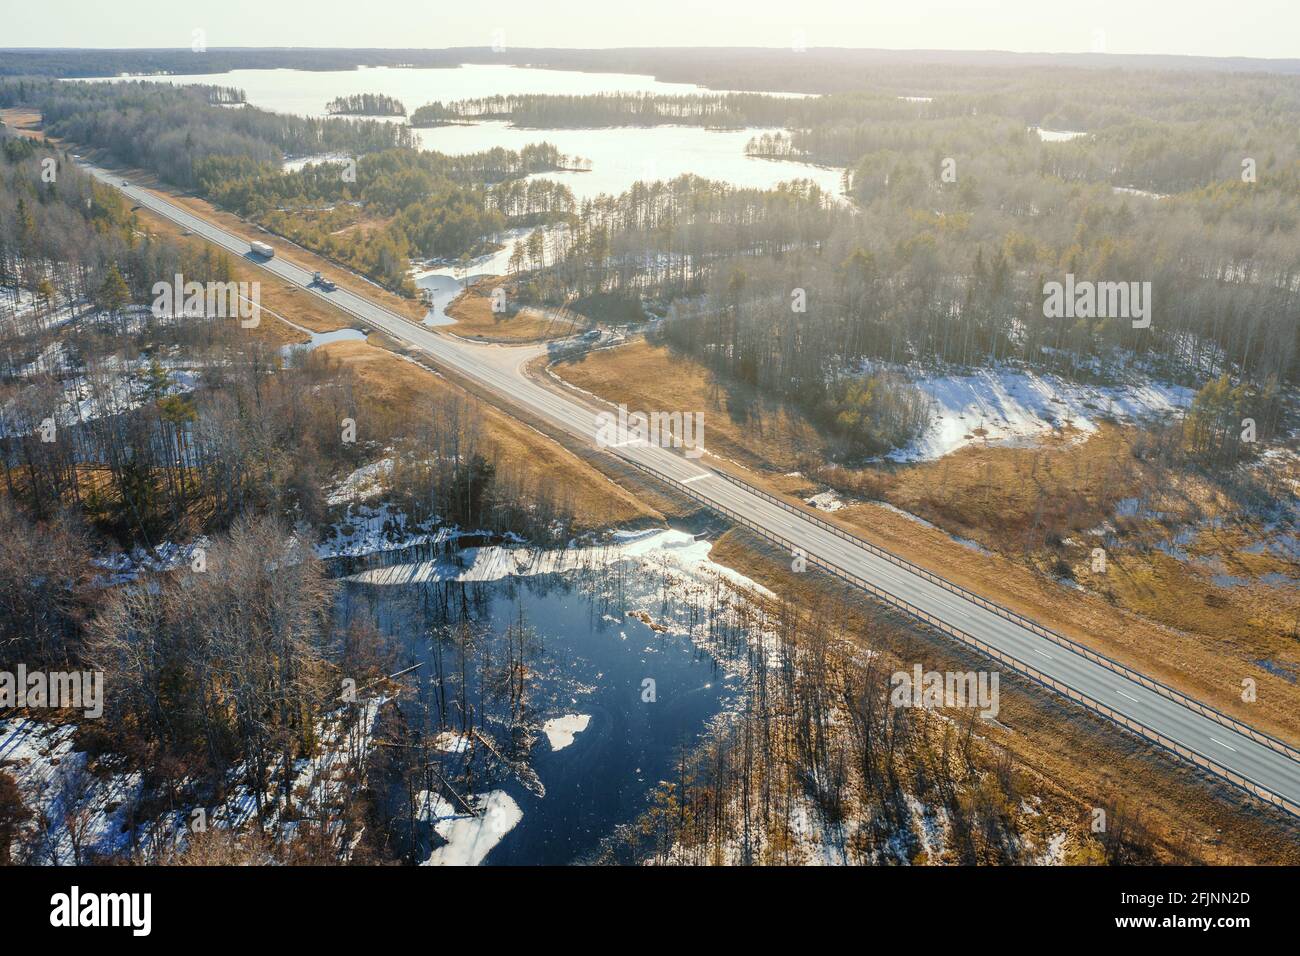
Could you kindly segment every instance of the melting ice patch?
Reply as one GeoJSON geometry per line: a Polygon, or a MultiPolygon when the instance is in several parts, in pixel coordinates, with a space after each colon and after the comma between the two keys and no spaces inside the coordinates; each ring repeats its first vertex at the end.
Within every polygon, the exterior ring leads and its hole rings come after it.
{"type": "Polygon", "coordinates": [[[591,719],[590,715],[569,714],[560,717],[548,719],[543,726],[543,730],[547,737],[553,751],[560,751],[573,743],[576,735],[587,729],[591,719]]]}
{"type": "Polygon", "coordinates": [[[434,830],[447,842],[434,850],[423,865],[436,866],[478,866],[491,850],[522,820],[523,812],[516,802],[506,791],[496,790],[482,795],[472,795],[466,801],[475,812],[471,815],[463,810],[459,811],[448,801],[440,796],[426,791],[423,795],[426,814],[433,824],[434,830]]]}
{"type": "Polygon", "coordinates": [[[515,576],[528,576],[596,568],[629,558],[643,558],[662,562],[684,572],[702,571],[720,576],[741,588],[770,596],[771,592],[750,579],[728,568],[709,561],[710,541],[696,540],[692,534],[675,530],[650,529],[636,532],[614,532],[612,544],[548,550],[496,546],[466,549],[459,554],[460,562],[430,561],[375,568],[349,576],[344,580],[373,585],[403,585],[441,581],[489,582],[515,576]]]}

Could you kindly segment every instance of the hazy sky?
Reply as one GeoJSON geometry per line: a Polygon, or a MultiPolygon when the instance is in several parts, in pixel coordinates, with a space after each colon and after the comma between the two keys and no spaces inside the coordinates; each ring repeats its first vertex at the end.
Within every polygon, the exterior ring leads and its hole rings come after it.
{"type": "Polygon", "coordinates": [[[421,0],[0,0],[0,46],[155,47],[190,48],[192,31],[203,29],[208,46],[446,47],[491,45],[494,30],[503,30],[507,47],[715,46],[790,47],[796,34],[809,46],[1080,52],[1155,53],[1221,56],[1300,57],[1300,0],[829,0],[494,0],[474,3],[421,0]]]}

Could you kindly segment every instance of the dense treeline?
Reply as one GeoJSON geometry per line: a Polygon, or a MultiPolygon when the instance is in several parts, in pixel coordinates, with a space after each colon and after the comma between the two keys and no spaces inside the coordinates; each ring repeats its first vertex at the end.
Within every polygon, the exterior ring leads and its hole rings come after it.
{"type": "Polygon", "coordinates": [[[569,191],[551,186],[491,194],[483,188],[577,163],[547,143],[531,144],[516,152],[498,148],[460,157],[412,150],[413,134],[403,125],[374,120],[312,119],[213,106],[230,92],[213,87],[184,87],[136,82],[103,84],[16,80],[0,83],[0,104],[38,107],[53,133],[85,146],[105,148],[119,161],[152,169],[169,182],[189,187],[287,237],[359,271],[391,290],[415,295],[408,273],[411,259],[453,259],[483,251],[490,236],[507,226],[559,220],[573,212],[569,191]],[[291,172],[281,168],[286,153],[358,154],[356,159],[311,164],[291,172]]]}
{"type": "Polygon", "coordinates": [[[395,149],[363,156],[354,162],[317,162],[291,172],[243,158],[215,157],[204,162],[197,172],[202,189],[218,204],[234,210],[303,245],[346,264],[394,291],[414,294],[408,274],[410,259],[454,259],[483,250],[490,236],[509,226],[564,219],[573,212],[573,198],[568,188],[541,180],[524,180],[528,174],[554,169],[564,158],[550,144],[535,144],[518,151],[495,150],[463,156],[395,149]]]}
{"type": "Polygon", "coordinates": [[[495,453],[478,438],[477,411],[457,404],[415,409],[383,409],[356,396],[349,372],[314,353],[284,368],[280,352],[251,337],[233,319],[210,316],[173,320],[140,307],[153,300],[152,284],[181,272],[189,281],[228,281],[231,265],[226,256],[132,235],[132,218],[123,209],[119,235],[78,246],[78,232],[56,233],[60,217],[43,211],[64,204],[55,199],[28,218],[0,210],[0,235],[26,231],[49,236],[48,260],[36,255],[0,257],[5,291],[0,294],[0,488],[40,519],[51,519],[66,507],[77,508],[94,527],[127,547],[224,529],[241,514],[294,514],[316,533],[329,525],[324,491],[331,477],[359,466],[373,448],[410,449],[411,461],[396,469],[412,521],[442,520],[467,527],[522,531],[532,529],[534,511],[547,529],[567,523],[547,495],[520,486],[517,476],[495,464],[495,453]],[[198,369],[196,389],[178,389],[173,368],[198,369]],[[345,418],[362,423],[356,444],[341,440],[345,418]],[[40,425],[50,418],[57,425],[53,440],[46,440],[40,425]]]}
{"type": "MultiPolygon", "coordinates": [[[[0,150],[5,158],[0,164],[0,287],[14,296],[20,288],[35,296],[38,308],[30,314],[29,321],[39,326],[50,323],[54,304],[92,300],[103,288],[113,265],[126,259],[133,246],[131,236],[135,220],[123,198],[114,190],[98,185],[63,157],[37,146],[33,141],[0,136],[0,150]],[[54,161],[54,181],[42,176],[47,158],[54,161]]],[[[30,353],[11,351],[4,356],[4,371],[11,373],[17,366],[34,358],[30,353]]],[[[152,245],[137,251],[136,255],[158,255],[158,247],[152,245]]],[[[11,349],[18,348],[20,340],[8,334],[5,343],[11,349]]],[[[139,284],[135,290],[142,296],[148,288],[139,284]]]]}
{"type": "Polygon", "coordinates": [[[603,196],[581,203],[577,224],[552,240],[550,270],[535,280],[535,289],[554,295],[610,292],[627,297],[645,292],[665,297],[696,291],[706,263],[734,256],[749,257],[781,254],[788,249],[817,246],[830,234],[834,221],[850,214],[814,184],[804,180],[781,185],[773,190],[742,189],[687,174],[669,182],[638,183],[618,197],[603,196]]]}
{"type": "MultiPolygon", "coordinates": [[[[1129,77],[1167,89],[1177,89],[1193,81],[1222,88],[1240,78],[1259,80],[1262,74],[1300,74],[1300,59],[1264,59],[1122,54],[1013,53],[1001,51],[869,50],[820,47],[806,49],[698,47],[589,50],[546,50],[510,49],[502,58],[521,64],[553,68],[653,75],[658,81],[696,84],[717,90],[785,91],[823,94],[876,90],[905,96],[982,89],[1004,90],[1067,87],[1086,98],[1108,77],[1129,77]]],[[[463,62],[477,62],[475,51],[465,50],[463,62]]]]}
{"type": "Polygon", "coordinates": [[[353,70],[361,66],[455,68],[465,61],[455,54],[444,50],[255,48],[208,48],[199,53],[189,49],[159,49],[111,50],[98,49],[50,50],[8,49],[0,59],[0,75],[47,75],[67,77],[115,77],[125,75],[200,74],[221,73],[239,69],[295,69],[315,71],[353,70]]]}
{"type": "Polygon", "coordinates": [[[939,81],[956,86],[993,74],[1030,74],[1048,67],[1086,79],[1105,72],[1162,70],[1180,74],[1273,72],[1300,73],[1300,60],[1271,60],[1160,55],[1013,53],[997,51],[902,51],[816,47],[802,50],[771,48],[656,48],[580,49],[459,47],[446,49],[386,49],[210,48],[198,53],[182,49],[104,50],[7,49],[0,61],[0,75],[115,76],[126,74],[207,74],[239,69],[353,70],[360,66],[455,68],[463,64],[500,63],[568,70],[646,74],[662,81],[692,83],[717,89],[784,90],[823,93],[871,88],[906,89],[939,81]]]}
{"type": "Polygon", "coordinates": [[[602,93],[585,95],[512,94],[460,100],[448,103],[436,102],[421,108],[426,119],[440,122],[505,119],[520,127],[545,128],[661,125],[699,125],[714,128],[735,128],[745,126],[793,126],[808,123],[810,114],[803,104],[822,103],[826,100],[766,96],[759,94],[690,95],[668,95],[644,93],[602,93]]]}
{"type": "Polygon", "coordinates": [[[203,806],[220,793],[235,768],[255,803],[258,825],[268,816],[268,798],[279,801],[290,815],[300,795],[294,792],[295,762],[314,753],[318,719],[339,696],[339,656],[330,646],[330,600],[333,584],[305,544],[274,519],[239,521],[228,536],[211,548],[211,565],[201,574],[168,575],[152,588],[124,587],[111,590],[91,632],[86,653],[114,683],[102,733],[137,754],[146,753],[156,774],[203,806]],[[194,785],[212,781],[212,791],[194,785]]]}
{"type": "Polygon", "coordinates": [[[528,178],[510,180],[492,187],[485,193],[485,201],[489,208],[497,210],[513,225],[530,225],[547,222],[564,221],[571,219],[577,210],[572,192],[566,185],[548,179],[528,178]]]}
{"type": "MultiPolygon", "coordinates": [[[[20,157],[0,162],[0,374],[4,489],[39,517],[48,518],[67,505],[78,505],[124,543],[150,543],[183,527],[188,514],[199,505],[198,530],[219,530],[244,512],[295,513],[315,526],[325,511],[322,487],[337,470],[360,464],[367,444],[339,442],[339,422],[359,409],[348,374],[315,353],[284,367],[279,353],[226,317],[161,317],[148,308],[155,283],[182,273],[187,280],[225,282],[233,278],[231,259],[207,246],[181,245],[145,234],[120,195],[60,160],[54,183],[42,180],[43,160],[59,158],[44,147],[23,145],[20,157]],[[178,396],[170,367],[201,368],[197,389],[178,396]],[[50,416],[68,440],[41,441],[38,426],[50,416]],[[94,482],[85,479],[88,461],[98,472],[94,482]]],[[[420,518],[451,515],[460,524],[510,530],[510,514],[528,494],[493,496],[491,452],[477,440],[476,412],[459,406],[433,409],[433,417],[450,425],[433,435],[425,431],[421,412],[368,410],[370,442],[399,448],[406,434],[419,434],[414,447],[442,462],[434,488],[479,488],[466,500],[427,493],[411,505],[420,518]]]]}
{"type": "MultiPolygon", "coordinates": [[[[1013,360],[1087,379],[1134,361],[1195,384],[1229,372],[1261,388],[1271,382],[1296,381],[1299,294],[1295,246],[1279,238],[1250,242],[1251,230],[1221,220],[1216,230],[1207,229],[1198,213],[1163,204],[1139,217],[1129,206],[1130,199],[1092,189],[1052,208],[1038,242],[1015,229],[983,231],[977,211],[923,214],[913,205],[882,197],[868,204],[862,219],[837,217],[818,247],[715,263],[694,286],[703,295],[677,305],[676,315],[660,332],[667,341],[734,378],[808,401],[837,388],[836,381],[875,361],[972,366],[1013,360]],[[1151,327],[1137,329],[1127,317],[1051,317],[1044,315],[1044,283],[1070,273],[1098,280],[1151,281],[1151,327]],[[1246,265],[1238,258],[1247,247],[1255,251],[1246,265]],[[1045,244],[1054,233],[1060,246],[1045,244]]],[[[643,289],[652,295],[680,285],[662,278],[662,267],[622,279],[657,279],[643,289]]],[[[1224,187],[1241,209],[1260,198],[1244,187],[1224,187]]],[[[610,264],[605,284],[616,288],[620,269],[633,256],[610,264]]],[[[1256,413],[1262,436],[1278,423],[1275,414],[1256,413]]],[[[647,242],[641,257],[676,249],[647,242]]],[[[927,198],[949,205],[931,186],[927,198]]]]}
{"type": "Polygon", "coordinates": [[[414,144],[414,134],[401,123],[340,118],[314,119],[267,112],[251,107],[230,108],[219,104],[226,101],[217,87],[178,87],[167,84],[139,82],[91,83],[59,83],[7,80],[0,84],[0,106],[29,106],[39,110],[50,134],[70,141],[110,151],[121,162],[151,169],[170,182],[190,188],[198,185],[197,170],[204,159],[216,156],[238,157],[278,164],[285,155],[307,155],[334,151],[358,154],[414,144]]]}
{"type": "Polygon", "coordinates": [[[326,111],[331,114],[375,116],[406,116],[406,107],[396,98],[381,94],[364,93],[336,97],[327,104],[326,111]]]}
{"type": "Polygon", "coordinates": [[[549,128],[671,124],[719,127],[779,127],[787,130],[756,135],[747,150],[751,155],[801,160],[839,166],[857,166],[864,156],[887,152],[914,153],[927,150],[943,156],[1016,152],[1019,160],[1065,180],[1109,183],[1163,192],[1179,192],[1238,174],[1244,155],[1283,170],[1300,156],[1292,130],[1300,119],[1300,82],[1281,82],[1281,91],[1270,89],[1268,79],[1234,77],[1226,85],[1202,80],[1173,85],[1165,75],[1104,77],[1085,92],[1069,91],[1054,73],[1044,87],[1015,86],[992,93],[979,91],[917,98],[863,91],[804,98],[742,93],[677,95],[622,93],[583,95],[502,95],[424,106],[430,123],[506,119],[521,127],[549,128]],[[1088,138],[1067,143],[1043,142],[1031,130],[1036,127],[1091,133],[1088,138]],[[1163,91],[1157,99],[1142,84],[1148,79],[1163,91]]]}
{"type": "Polygon", "coordinates": [[[415,128],[428,128],[454,124],[463,120],[440,102],[436,102],[419,106],[409,116],[409,125],[415,128]]]}

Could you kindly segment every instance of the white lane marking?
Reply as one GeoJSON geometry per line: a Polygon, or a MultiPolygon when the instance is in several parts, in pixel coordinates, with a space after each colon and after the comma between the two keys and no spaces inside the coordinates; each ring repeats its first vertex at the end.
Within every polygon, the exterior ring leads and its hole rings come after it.
{"type": "Polygon", "coordinates": [[[1053,659],[1051,656],[1040,650],[1033,648],[1034,652],[1040,656],[1049,660],[1053,659]]]}
{"type": "Polygon", "coordinates": [[[1227,744],[1222,742],[1211,736],[1207,739],[1235,753],[1239,751],[1227,744]]]}
{"type": "Polygon", "coordinates": [[[1116,691],[1121,695],[1134,702],[1139,703],[1141,702],[1137,699],[1122,691],[1116,691]]]}
{"type": "Polygon", "coordinates": [[[683,485],[707,478],[712,477],[712,473],[706,472],[682,480],[683,485]]]}
{"type": "Polygon", "coordinates": [[[634,438],[612,444],[607,447],[615,448],[619,448],[632,445],[637,446],[642,446],[649,445],[645,438],[634,438]]]}

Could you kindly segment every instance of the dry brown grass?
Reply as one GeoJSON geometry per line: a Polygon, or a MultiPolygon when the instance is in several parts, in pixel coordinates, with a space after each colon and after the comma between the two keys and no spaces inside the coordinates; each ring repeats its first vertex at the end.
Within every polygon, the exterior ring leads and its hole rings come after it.
{"type": "Polygon", "coordinates": [[[543,341],[571,335],[589,328],[591,324],[575,313],[561,313],[554,311],[545,311],[531,307],[509,308],[504,312],[492,312],[492,291],[506,281],[496,277],[485,277],[470,285],[447,307],[446,313],[458,323],[448,330],[459,336],[480,341],[523,343],[543,341]]]}
{"type": "MultiPolygon", "coordinates": [[[[501,460],[520,470],[530,481],[554,491],[567,488],[579,529],[584,530],[663,519],[660,513],[649,508],[586,461],[538,431],[495,408],[479,403],[487,443],[501,460]]],[[[355,374],[366,400],[390,407],[417,407],[420,401],[436,395],[466,395],[461,387],[394,353],[366,343],[351,341],[323,345],[320,350],[355,374]]]]}
{"type": "MultiPolygon", "coordinates": [[[[1037,448],[967,448],[937,461],[866,475],[869,490],[876,496],[991,550],[980,556],[945,535],[869,503],[839,511],[835,517],[870,537],[989,596],[1246,720],[1295,740],[1300,734],[1300,688],[1258,666],[1262,659],[1300,667],[1295,629],[1300,613],[1300,597],[1294,590],[1256,586],[1228,589],[1217,587],[1207,566],[1181,561],[1156,547],[1187,521],[1236,516],[1231,504],[1209,481],[1133,457],[1134,430],[1106,425],[1087,441],[1056,441],[1037,448]],[[1091,553],[1104,539],[1086,533],[1110,520],[1120,534],[1120,547],[1108,549],[1105,574],[1091,572],[1091,553]],[[1163,518],[1115,518],[1117,503],[1134,498],[1163,518]],[[1261,686],[1260,700],[1249,705],[1240,699],[1243,678],[1250,677],[1261,686]],[[1051,579],[1064,564],[1087,591],[1060,586],[1051,579]]],[[[1191,554],[1222,556],[1228,569],[1258,574],[1285,570],[1287,564],[1275,555],[1250,555],[1242,550],[1252,538],[1235,524],[1219,531],[1203,531],[1188,548],[1191,554]]],[[[838,475],[853,488],[853,473],[838,475]]]]}
{"type": "Polygon", "coordinates": [[[41,129],[41,118],[38,112],[20,108],[6,108],[0,110],[0,118],[7,127],[22,137],[38,140],[45,140],[45,135],[41,129]]]}
{"type": "Polygon", "coordinates": [[[1109,577],[1119,583],[1133,577],[1138,587],[1146,587],[1151,607],[1132,606],[1140,602],[1125,596],[1135,585],[1117,585],[1112,597],[1066,588],[1032,567],[996,553],[981,554],[955,541],[941,529],[927,527],[880,506],[864,502],[835,513],[836,521],[874,542],[983,595],[1267,731],[1287,739],[1300,740],[1300,688],[1259,668],[1257,660],[1270,655],[1295,659],[1283,636],[1241,627],[1244,622],[1205,605],[1203,588],[1181,567],[1166,567],[1163,554],[1149,560],[1161,576],[1146,578],[1136,557],[1111,554],[1109,577]],[[1151,619],[1150,611],[1185,615],[1196,630],[1179,630],[1151,619]],[[1242,679],[1253,677],[1259,685],[1259,700],[1248,705],[1241,700],[1242,679]],[[1215,630],[1216,622],[1233,624],[1229,629],[1215,630]]]}
{"type": "MultiPolygon", "coordinates": [[[[396,218],[395,214],[387,216],[374,216],[360,218],[355,222],[334,231],[330,235],[343,236],[355,232],[368,233],[382,229],[391,223],[396,218]]],[[[303,218],[309,222],[314,218],[309,214],[302,214],[303,218]]]]}
{"type": "Polygon", "coordinates": [[[703,411],[705,447],[711,454],[755,468],[768,466],[783,470],[795,469],[810,456],[821,456],[825,442],[805,417],[778,402],[761,397],[749,386],[724,385],[714,374],[699,364],[662,347],[639,341],[618,348],[598,350],[555,365],[554,372],[565,381],[615,403],[624,403],[634,410],[703,411]]]}

